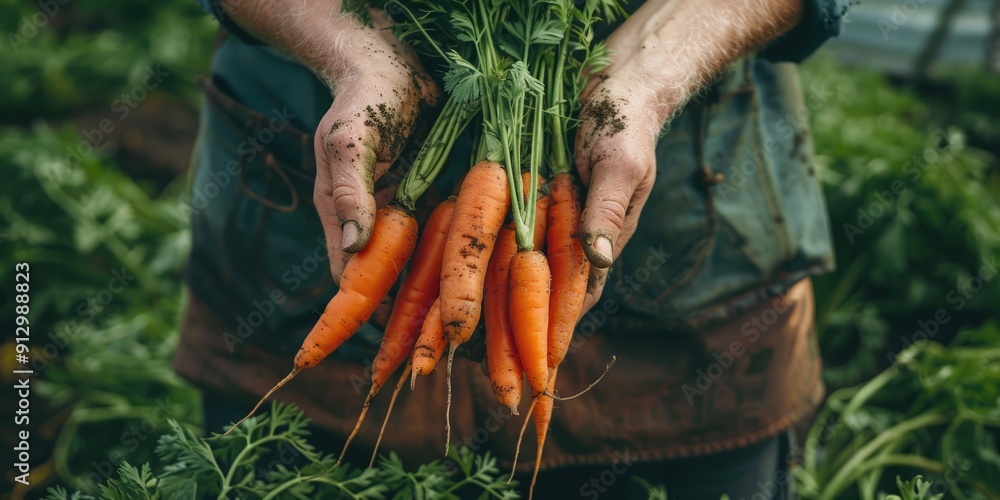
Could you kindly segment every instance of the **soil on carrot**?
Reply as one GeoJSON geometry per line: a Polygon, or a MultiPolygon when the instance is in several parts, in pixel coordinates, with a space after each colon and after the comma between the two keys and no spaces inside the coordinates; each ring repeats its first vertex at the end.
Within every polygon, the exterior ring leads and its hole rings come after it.
{"type": "Polygon", "coordinates": [[[491,383],[493,389],[496,395],[506,397],[516,392],[521,392],[516,388],[511,386],[507,386],[499,385],[495,383],[491,383]]]}

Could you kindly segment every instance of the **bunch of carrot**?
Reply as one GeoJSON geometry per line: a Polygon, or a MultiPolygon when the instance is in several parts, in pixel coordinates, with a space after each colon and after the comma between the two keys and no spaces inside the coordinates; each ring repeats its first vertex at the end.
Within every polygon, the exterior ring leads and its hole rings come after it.
{"type": "MultiPolygon", "coordinates": [[[[552,412],[556,372],[566,354],[585,299],[589,268],[578,234],[581,209],[580,187],[572,172],[567,139],[575,126],[579,95],[588,77],[607,63],[607,53],[600,44],[592,44],[594,22],[621,12],[618,0],[589,0],[578,6],[571,0],[549,1],[454,0],[390,2],[401,14],[394,27],[398,36],[421,50],[427,67],[441,75],[448,98],[416,160],[399,187],[394,202],[378,211],[370,243],[349,261],[337,292],[297,353],[291,373],[263,397],[262,402],[302,370],[313,367],[340,346],[373,314],[412,256],[372,368],[372,385],[354,430],[345,444],[344,452],[360,428],[373,399],[395,371],[406,363],[388,410],[406,381],[431,373],[447,351],[448,391],[446,434],[450,440],[451,367],[457,347],[469,341],[480,322],[484,322],[488,373],[498,401],[517,415],[525,378],[533,395],[524,424],[533,414],[538,440],[535,468],[536,476],[552,412]],[[458,136],[473,122],[475,158],[456,195],[440,204],[429,217],[418,242],[414,204],[440,172],[458,136]]],[[[364,15],[363,2],[345,2],[345,7],[364,15]]]]}

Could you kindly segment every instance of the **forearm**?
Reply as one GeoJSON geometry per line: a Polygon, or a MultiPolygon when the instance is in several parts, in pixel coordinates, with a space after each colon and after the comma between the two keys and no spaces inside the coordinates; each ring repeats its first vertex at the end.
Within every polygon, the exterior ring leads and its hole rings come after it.
{"type": "Polygon", "coordinates": [[[363,53],[363,40],[370,40],[374,34],[372,29],[364,26],[356,16],[341,12],[341,0],[287,0],[279,2],[268,0],[221,0],[223,10],[240,26],[258,38],[284,51],[312,70],[316,75],[332,87],[335,82],[354,69],[356,58],[349,55],[363,53]]]}
{"type": "Polygon", "coordinates": [[[647,86],[636,91],[648,94],[639,96],[656,107],[659,123],[651,125],[658,128],[694,94],[734,61],[774,40],[799,22],[803,9],[801,0],[652,0],[647,2],[614,33],[608,42],[614,53],[614,62],[608,73],[616,72],[631,73],[647,86]]]}

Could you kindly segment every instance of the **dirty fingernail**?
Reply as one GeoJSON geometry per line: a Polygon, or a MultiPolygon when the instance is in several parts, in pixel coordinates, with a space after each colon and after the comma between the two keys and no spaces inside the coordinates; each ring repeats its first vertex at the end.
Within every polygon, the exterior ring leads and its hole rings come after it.
{"type": "Polygon", "coordinates": [[[357,222],[349,219],[342,224],[342,248],[345,249],[351,248],[358,240],[360,233],[360,229],[357,222]]]}
{"type": "Polygon", "coordinates": [[[611,243],[608,237],[601,235],[594,240],[593,248],[595,252],[603,262],[600,262],[601,266],[599,267],[607,267],[611,265],[613,252],[611,243]]]}

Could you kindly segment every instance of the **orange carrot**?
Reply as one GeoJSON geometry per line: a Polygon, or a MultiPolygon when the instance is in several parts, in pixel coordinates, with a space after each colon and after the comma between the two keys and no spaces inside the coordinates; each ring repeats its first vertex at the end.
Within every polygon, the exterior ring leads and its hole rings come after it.
{"type": "Polygon", "coordinates": [[[547,351],[547,334],[550,288],[550,270],[545,255],[538,251],[520,251],[512,259],[509,272],[510,302],[509,315],[519,356],[529,383],[535,395],[541,394],[545,390],[548,380],[547,351]]]}
{"type": "Polygon", "coordinates": [[[447,344],[441,325],[440,314],[440,300],[435,300],[425,319],[418,339],[411,355],[412,370],[411,375],[411,390],[415,383],[416,377],[431,374],[444,352],[447,344]]]}
{"type": "MultiPolygon", "coordinates": [[[[590,264],[583,251],[578,232],[581,213],[578,188],[571,174],[566,172],[555,174],[550,184],[547,238],[549,263],[551,267],[551,294],[549,300],[549,316],[547,342],[547,364],[550,375],[546,395],[536,396],[528,413],[534,416],[537,439],[536,455],[531,483],[529,489],[529,499],[532,497],[554,404],[553,394],[559,365],[567,354],[575,326],[582,311],[589,274],[590,264]]],[[[517,446],[519,451],[520,437],[517,446]]]]}
{"type": "Polygon", "coordinates": [[[314,367],[347,340],[369,319],[398,277],[414,249],[417,237],[417,223],[411,212],[395,204],[390,205],[378,210],[372,234],[367,246],[351,258],[344,271],[339,290],[329,303],[318,321],[306,338],[295,357],[293,370],[266,394],[249,414],[231,427],[230,432],[255,413],[267,398],[303,370],[314,367]]]}
{"type": "Polygon", "coordinates": [[[559,173],[554,176],[550,184],[547,238],[547,254],[552,274],[548,330],[548,368],[553,369],[561,363],[569,348],[575,326],[583,308],[591,265],[584,252],[579,236],[579,228],[581,211],[578,188],[571,173],[559,173]]]}
{"type": "Polygon", "coordinates": [[[439,291],[439,280],[444,244],[454,207],[454,198],[449,198],[440,204],[431,214],[417,245],[413,258],[393,305],[393,309],[387,324],[380,348],[372,364],[372,384],[354,428],[346,440],[338,462],[343,459],[350,444],[361,428],[373,399],[392,373],[404,362],[410,353],[426,316],[439,291]]]}
{"type": "Polygon", "coordinates": [[[457,200],[452,224],[446,241],[440,287],[441,315],[444,332],[453,350],[470,338],[480,319],[486,271],[495,241],[510,206],[509,189],[505,169],[497,163],[482,161],[472,168],[464,180],[457,200]]]}
{"type": "Polygon", "coordinates": [[[547,347],[547,336],[548,314],[551,276],[546,258],[540,251],[520,251],[513,257],[510,267],[510,317],[517,349],[526,375],[533,392],[533,397],[516,446],[514,462],[515,467],[519,453],[520,445],[527,422],[540,398],[544,399],[543,394],[548,384],[547,347]]]}
{"type": "Polygon", "coordinates": [[[387,323],[381,346],[372,364],[372,387],[368,398],[373,397],[389,377],[408,357],[416,341],[427,314],[439,294],[440,276],[444,246],[455,205],[455,198],[450,198],[439,204],[428,219],[415,251],[413,258],[394,303],[393,310],[387,323]]]}
{"type": "Polygon", "coordinates": [[[486,287],[484,297],[484,314],[487,361],[489,375],[494,392],[499,402],[510,409],[513,414],[518,415],[517,407],[520,401],[523,381],[521,364],[514,342],[514,337],[509,314],[509,268],[512,258],[517,251],[515,236],[512,225],[508,224],[501,229],[487,270],[486,287]]]}
{"type": "MultiPolygon", "coordinates": [[[[547,230],[548,224],[547,215],[549,211],[551,203],[550,197],[539,192],[536,203],[536,215],[533,238],[533,242],[534,250],[542,251],[544,252],[547,240],[547,230]]],[[[540,175],[537,183],[539,191],[545,183],[544,179],[540,175]]],[[[524,184],[527,190],[529,180],[526,178],[524,184]]]]}
{"type": "Polygon", "coordinates": [[[496,239],[510,206],[509,187],[506,170],[500,164],[484,160],[472,167],[462,183],[445,247],[440,289],[440,303],[442,327],[449,346],[447,370],[448,394],[446,408],[446,425],[447,437],[445,451],[447,456],[450,440],[451,375],[454,357],[457,347],[471,337],[480,320],[486,272],[496,239]]]}
{"type": "Polygon", "coordinates": [[[417,224],[413,215],[401,207],[390,205],[378,211],[374,231],[366,247],[349,261],[341,280],[340,290],[328,304],[322,316],[307,337],[295,358],[295,366],[305,368],[313,367],[347,340],[371,315],[395,282],[414,249],[417,237],[417,224]]]}

